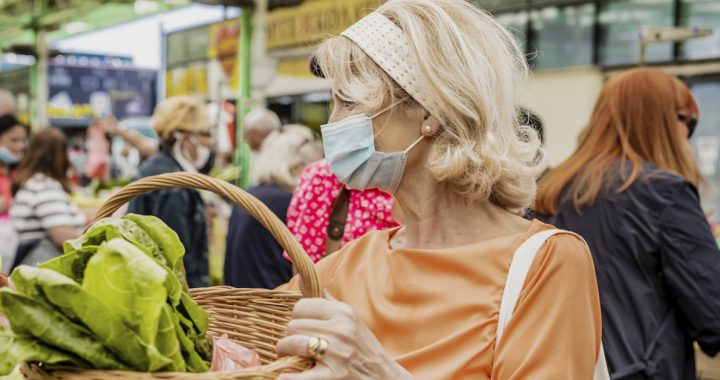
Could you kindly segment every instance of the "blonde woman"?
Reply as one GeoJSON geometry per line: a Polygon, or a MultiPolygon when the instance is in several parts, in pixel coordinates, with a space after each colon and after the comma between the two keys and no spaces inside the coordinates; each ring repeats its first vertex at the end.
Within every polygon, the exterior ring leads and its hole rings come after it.
{"type": "MultiPolygon", "coordinates": [[[[286,125],[279,131],[271,133],[264,141],[256,163],[256,173],[259,184],[251,188],[247,191],[260,200],[282,220],[285,220],[292,195],[303,170],[308,164],[322,158],[322,147],[310,129],[299,125],[286,125]]],[[[225,283],[236,287],[247,288],[273,288],[288,281],[292,275],[291,263],[283,257],[283,250],[268,231],[258,222],[238,206],[234,206],[229,223],[227,239],[224,272],[225,283]]]]}
{"type": "MultiPolygon", "coordinates": [[[[197,172],[204,168],[211,162],[213,142],[210,120],[204,104],[195,98],[184,96],[168,98],[156,107],[152,120],[152,125],[160,140],[160,151],[142,164],[139,169],[140,178],[178,171],[197,172]]],[[[184,260],[189,287],[200,287],[209,286],[207,225],[204,203],[199,193],[192,189],[164,189],[142,195],[131,202],[128,211],[132,213],[157,216],[177,232],[186,250],[184,260]]]]}
{"type": "MultiPolygon", "coordinates": [[[[304,299],[297,304],[286,336],[276,347],[280,356],[295,355],[315,358],[318,364],[307,373],[281,376],[286,379],[592,379],[600,350],[601,330],[600,306],[592,259],[582,239],[569,233],[555,234],[539,248],[523,283],[516,284],[520,293],[508,323],[499,325],[500,306],[514,253],[529,239],[554,227],[520,217],[536,197],[535,179],[544,169],[538,134],[517,124],[518,88],[528,72],[521,50],[510,34],[488,14],[464,0],[391,0],[338,36],[325,41],[316,52],[316,62],[322,73],[333,81],[334,109],[328,124],[322,127],[326,157],[334,174],[352,189],[379,188],[392,194],[403,209],[405,227],[369,233],[322,260],[317,267],[328,299],[304,299]],[[505,329],[501,339],[497,339],[499,328],[505,329]]],[[[295,279],[284,289],[297,289],[301,284],[295,279]]]]}

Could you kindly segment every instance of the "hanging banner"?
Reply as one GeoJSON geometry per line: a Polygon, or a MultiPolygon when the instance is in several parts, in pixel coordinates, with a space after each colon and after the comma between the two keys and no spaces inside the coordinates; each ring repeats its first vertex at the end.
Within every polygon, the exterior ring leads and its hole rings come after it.
{"type": "Polygon", "coordinates": [[[266,45],[268,49],[274,49],[286,47],[309,45],[331,35],[337,35],[363,17],[377,8],[379,4],[378,0],[318,0],[314,1],[307,1],[296,7],[282,8],[269,12],[267,18],[267,38],[266,45]]]}
{"type": "Polygon", "coordinates": [[[237,19],[233,19],[209,25],[208,32],[209,43],[208,48],[208,77],[211,78],[211,92],[212,96],[220,95],[224,98],[227,93],[233,94],[237,92],[239,82],[237,64],[237,54],[240,42],[240,21],[237,19]],[[216,86],[222,87],[222,93],[217,93],[216,86]]]}

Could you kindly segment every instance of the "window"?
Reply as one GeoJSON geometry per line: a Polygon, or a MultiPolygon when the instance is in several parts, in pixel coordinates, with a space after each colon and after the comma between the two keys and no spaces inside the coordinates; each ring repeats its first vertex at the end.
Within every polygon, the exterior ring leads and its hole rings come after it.
{"type": "Polygon", "coordinates": [[[720,123],[720,109],[717,105],[720,98],[720,76],[705,78],[700,77],[697,83],[693,84],[691,88],[700,108],[700,117],[695,135],[691,138],[691,142],[695,149],[696,156],[701,173],[710,186],[701,189],[702,194],[701,199],[705,210],[713,211],[712,222],[720,222],[720,164],[720,131],[717,127],[720,123]]]}
{"type": "Polygon", "coordinates": [[[532,33],[532,43],[533,49],[538,51],[532,62],[535,68],[553,68],[592,64],[593,52],[593,31],[595,6],[591,4],[576,6],[570,6],[561,8],[555,7],[548,7],[531,13],[530,18],[532,33]]]}
{"type": "MultiPolygon", "coordinates": [[[[674,22],[674,0],[630,0],[616,1],[608,1],[601,5],[599,17],[600,29],[599,59],[601,64],[629,64],[639,62],[639,55],[640,49],[639,34],[642,26],[672,26],[674,22]]],[[[646,62],[663,61],[672,60],[672,44],[657,44],[649,46],[646,52],[646,62]]]]}
{"type": "Polygon", "coordinates": [[[184,63],[207,60],[208,44],[208,27],[199,27],[197,28],[189,29],[168,34],[167,39],[166,53],[168,67],[175,67],[184,63]]]}
{"type": "Polygon", "coordinates": [[[527,38],[526,34],[529,16],[527,12],[517,12],[513,13],[504,13],[497,15],[497,20],[509,29],[519,42],[524,52],[526,50],[527,38]]]}
{"type": "Polygon", "coordinates": [[[688,59],[699,59],[720,57],[720,0],[682,0],[681,17],[681,24],[690,27],[709,27],[714,28],[712,36],[695,39],[686,42],[682,47],[682,57],[688,59]]]}
{"type": "Polygon", "coordinates": [[[526,0],[475,0],[475,3],[482,8],[490,11],[494,11],[521,6],[526,4],[529,2],[526,0]]]}

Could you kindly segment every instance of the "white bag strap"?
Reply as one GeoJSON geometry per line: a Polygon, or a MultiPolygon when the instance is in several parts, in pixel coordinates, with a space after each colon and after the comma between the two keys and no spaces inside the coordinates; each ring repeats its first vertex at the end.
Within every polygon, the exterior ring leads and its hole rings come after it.
{"type": "MultiPolygon", "coordinates": [[[[497,348],[506,326],[510,321],[530,268],[538,251],[550,237],[560,233],[565,233],[574,235],[583,240],[580,236],[571,232],[557,229],[542,231],[533,235],[518,248],[513,257],[506,281],[500,306],[495,346],[497,348]]],[[[610,380],[603,348],[601,343],[599,356],[597,361],[593,380],[610,380]]]]}

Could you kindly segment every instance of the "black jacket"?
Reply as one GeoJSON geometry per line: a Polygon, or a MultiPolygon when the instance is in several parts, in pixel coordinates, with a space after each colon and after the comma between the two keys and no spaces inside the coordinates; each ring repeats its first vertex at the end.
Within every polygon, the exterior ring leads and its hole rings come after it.
{"type": "MultiPolygon", "coordinates": [[[[582,208],[578,214],[571,201],[562,203],[557,214],[544,219],[555,226],[577,232],[587,240],[595,263],[602,307],[604,347],[612,379],[695,379],[693,340],[697,340],[704,351],[713,356],[720,350],[720,253],[700,204],[696,189],[688,181],[645,164],[642,179],[634,183],[627,191],[618,194],[619,180],[607,188],[593,206],[582,208]]],[[[610,178],[619,178],[619,168],[610,173],[610,178]]]]}
{"type": "MultiPolygon", "coordinates": [[[[238,206],[233,206],[232,214],[229,222],[227,238],[224,272],[225,283],[235,287],[272,289],[289,281],[292,275],[291,263],[283,257],[283,250],[270,233],[258,222],[238,206]]],[[[260,184],[247,191],[261,201],[282,221],[286,220],[288,207],[292,197],[292,193],[274,185],[264,185],[260,184]]]]}
{"type": "MultiPolygon", "coordinates": [[[[173,188],[159,190],[144,194],[130,202],[128,211],[132,213],[157,216],[177,233],[185,248],[184,264],[187,274],[188,285],[192,288],[209,286],[208,241],[208,230],[204,203],[197,190],[173,188]]],[[[139,178],[167,173],[183,171],[181,167],[175,159],[164,150],[150,158],[141,165],[139,178]]]]}

